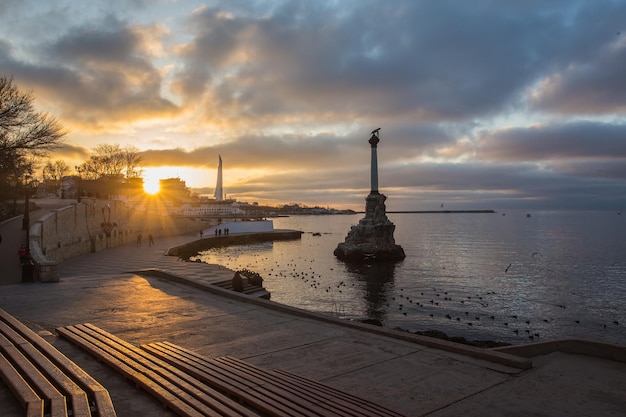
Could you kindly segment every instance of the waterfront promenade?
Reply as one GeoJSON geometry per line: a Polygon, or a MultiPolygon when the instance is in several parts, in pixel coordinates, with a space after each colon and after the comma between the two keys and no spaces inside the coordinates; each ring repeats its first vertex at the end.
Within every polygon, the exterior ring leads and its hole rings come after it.
{"type": "MultiPolygon", "coordinates": [[[[155,400],[124,380],[115,372],[56,335],[54,329],[59,326],[90,322],[135,344],[168,340],[211,357],[230,355],[269,369],[284,369],[379,403],[408,416],[430,415],[435,416],[626,416],[626,363],[587,356],[556,352],[532,358],[533,369],[522,370],[512,365],[524,365],[523,359],[443,342],[423,343],[425,339],[361,324],[345,326],[345,322],[214,288],[209,283],[232,277],[232,271],[219,266],[184,262],[164,254],[167,248],[195,240],[197,235],[156,238],[154,246],[131,244],[66,260],[59,267],[60,283],[29,283],[0,286],[0,307],[39,332],[108,388],[119,416],[173,416],[155,400]],[[139,272],[154,269],[179,277],[176,281],[139,272]],[[481,360],[476,358],[477,351],[486,352],[481,360]]],[[[5,417],[22,415],[10,391],[0,382],[0,402],[5,417]]]]}

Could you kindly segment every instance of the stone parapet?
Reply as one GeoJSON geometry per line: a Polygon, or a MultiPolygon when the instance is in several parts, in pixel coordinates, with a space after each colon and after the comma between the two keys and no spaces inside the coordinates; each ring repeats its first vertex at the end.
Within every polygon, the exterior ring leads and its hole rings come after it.
{"type": "Polygon", "coordinates": [[[54,282],[58,281],[57,264],[67,259],[92,252],[97,252],[133,242],[140,233],[146,240],[151,233],[154,237],[184,234],[197,229],[196,223],[191,219],[177,218],[136,210],[121,201],[110,201],[85,198],[81,203],[76,203],[52,211],[33,224],[30,230],[30,241],[31,255],[36,266],[36,275],[40,281],[54,282]]]}

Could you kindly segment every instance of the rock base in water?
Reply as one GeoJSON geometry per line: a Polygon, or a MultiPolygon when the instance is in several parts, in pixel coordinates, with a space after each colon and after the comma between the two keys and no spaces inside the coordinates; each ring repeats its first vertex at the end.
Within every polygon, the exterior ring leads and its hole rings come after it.
{"type": "Polygon", "coordinates": [[[366,210],[365,217],[359,221],[358,225],[352,226],[344,242],[339,244],[333,254],[341,260],[355,262],[377,262],[398,261],[404,259],[406,256],[401,246],[396,244],[393,235],[396,226],[387,218],[385,204],[386,196],[378,193],[371,193],[366,199],[366,210]]]}

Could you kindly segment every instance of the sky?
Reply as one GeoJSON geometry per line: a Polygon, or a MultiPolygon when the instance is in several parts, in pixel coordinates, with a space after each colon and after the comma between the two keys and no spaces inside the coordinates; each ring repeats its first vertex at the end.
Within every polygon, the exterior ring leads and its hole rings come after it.
{"type": "Polygon", "coordinates": [[[296,203],[362,210],[370,187],[370,131],[381,127],[378,154],[379,191],[387,196],[387,210],[480,209],[626,209],[626,0],[530,0],[524,1],[478,0],[274,0],[105,0],[3,0],[0,4],[0,75],[12,76],[17,87],[34,94],[38,109],[56,117],[68,132],[63,146],[49,156],[77,166],[99,144],[133,145],[141,151],[147,180],[180,177],[195,193],[213,195],[219,155],[223,158],[224,190],[228,198],[265,204],[296,203]]]}

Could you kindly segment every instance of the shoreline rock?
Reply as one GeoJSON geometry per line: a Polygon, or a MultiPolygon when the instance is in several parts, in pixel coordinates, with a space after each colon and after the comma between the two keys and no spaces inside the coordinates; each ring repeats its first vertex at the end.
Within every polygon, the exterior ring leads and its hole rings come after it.
{"type": "Polygon", "coordinates": [[[423,331],[411,331],[397,327],[395,330],[397,330],[419,335],[430,337],[453,342],[481,348],[490,348],[507,346],[511,346],[511,343],[502,342],[491,340],[469,340],[464,337],[456,336],[450,336],[443,332],[438,330],[431,329],[423,331]]]}
{"type": "MultiPolygon", "coordinates": [[[[428,337],[439,339],[481,348],[489,348],[510,346],[513,344],[490,340],[468,340],[463,337],[453,336],[449,336],[444,332],[438,330],[430,329],[422,331],[412,331],[398,327],[393,329],[395,330],[405,332],[428,337]]],[[[366,319],[359,320],[361,323],[374,325],[380,327],[384,327],[383,323],[380,320],[368,318],[366,319]]]]}

